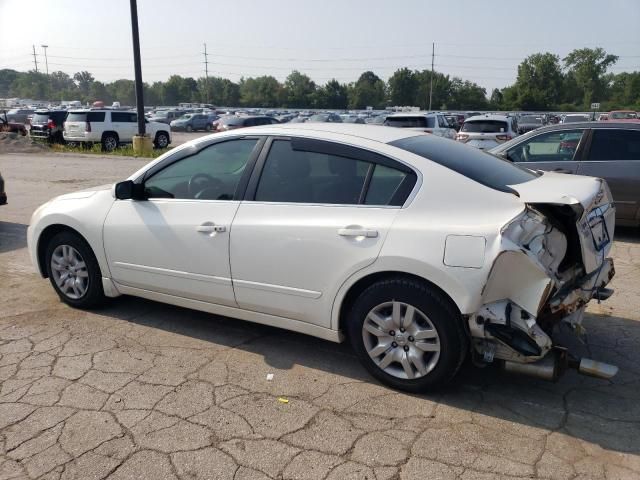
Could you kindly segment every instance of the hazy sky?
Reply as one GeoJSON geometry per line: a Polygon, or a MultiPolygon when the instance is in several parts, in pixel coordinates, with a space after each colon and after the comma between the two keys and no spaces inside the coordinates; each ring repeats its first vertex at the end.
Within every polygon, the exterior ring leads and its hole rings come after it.
{"type": "MultiPolygon", "coordinates": [[[[341,81],[354,81],[364,70],[372,70],[385,80],[399,67],[407,66],[413,69],[431,68],[431,43],[435,42],[435,67],[437,71],[475,81],[490,90],[514,82],[517,64],[530,53],[547,51],[564,56],[574,48],[600,46],[621,57],[613,72],[640,70],[640,0],[531,0],[527,1],[445,0],[138,0],[144,81],[166,80],[171,74],[196,77],[204,76],[203,42],[207,43],[210,74],[237,80],[242,76],[272,75],[282,81],[293,68],[302,71],[321,84],[333,77],[341,81]]],[[[80,70],[90,70],[98,80],[109,81],[120,78],[133,78],[129,0],[0,0],[0,67],[27,71],[34,67],[32,45],[36,44],[39,69],[45,68],[42,44],[48,44],[49,71],[61,70],[71,74],[80,70]]]]}

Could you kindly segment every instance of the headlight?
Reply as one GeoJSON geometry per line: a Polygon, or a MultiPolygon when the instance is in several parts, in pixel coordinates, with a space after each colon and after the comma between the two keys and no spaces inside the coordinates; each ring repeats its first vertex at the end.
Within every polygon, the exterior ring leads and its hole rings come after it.
{"type": "Polygon", "coordinates": [[[511,241],[519,248],[523,249],[530,256],[536,259],[552,278],[557,276],[557,270],[567,251],[567,241],[565,235],[552,225],[545,216],[531,207],[527,207],[527,209],[503,228],[502,233],[503,237],[511,241]]]}

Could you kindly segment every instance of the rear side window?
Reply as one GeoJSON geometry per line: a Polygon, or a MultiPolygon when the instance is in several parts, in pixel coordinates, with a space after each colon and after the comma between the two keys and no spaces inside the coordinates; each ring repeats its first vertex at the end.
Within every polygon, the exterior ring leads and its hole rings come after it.
{"type": "Polygon", "coordinates": [[[435,117],[415,116],[407,116],[405,117],[401,116],[395,117],[389,117],[385,120],[384,124],[388,126],[403,128],[435,128],[435,117]]]}
{"type": "Polygon", "coordinates": [[[445,139],[434,137],[430,135],[419,135],[390,142],[391,145],[423,157],[437,163],[485,186],[504,192],[513,193],[513,191],[509,186],[527,182],[539,177],[533,171],[522,168],[509,161],[462,144],[445,139]]]}
{"type": "Polygon", "coordinates": [[[105,112],[89,112],[85,115],[87,115],[87,120],[85,121],[94,122],[104,122],[105,118],[105,112]]]}
{"type": "Polygon", "coordinates": [[[477,121],[466,121],[463,125],[461,131],[471,133],[503,133],[508,131],[508,126],[507,122],[503,121],[489,120],[479,120],[477,121]]]}
{"type": "Polygon", "coordinates": [[[640,160],[640,130],[593,129],[591,145],[588,160],[596,161],[619,160],[640,160]]]}

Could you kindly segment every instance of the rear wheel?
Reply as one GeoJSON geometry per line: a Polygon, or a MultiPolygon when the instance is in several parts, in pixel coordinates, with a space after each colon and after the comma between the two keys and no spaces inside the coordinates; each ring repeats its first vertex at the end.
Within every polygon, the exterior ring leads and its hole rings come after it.
{"type": "Polygon", "coordinates": [[[350,341],[356,353],[369,372],[382,382],[395,388],[413,392],[418,392],[437,388],[451,379],[456,373],[465,357],[467,340],[462,328],[462,320],[448,299],[428,284],[410,278],[397,277],[377,282],[366,289],[356,300],[348,315],[347,326],[350,341]]]}
{"type": "Polygon", "coordinates": [[[211,124],[206,124],[205,126],[205,130],[208,132],[212,130],[211,124]]]}
{"type": "Polygon", "coordinates": [[[118,146],[119,143],[117,135],[113,133],[105,133],[102,138],[102,147],[103,151],[107,151],[109,152],[115,150],[118,146]]]}
{"type": "Polygon", "coordinates": [[[94,254],[84,239],[75,233],[66,231],[59,233],[52,238],[47,246],[46,253],[46,264],[48,276],[52,285],[62,301],[74,307],[86,309],[100,305],[105,298],[102,286],[102,279],[100,269],[94,254]]]}
{"type": "Polygon", "coordinates": [[[158,132],[156,135],[155,140],[155,144],[156,148],[161,148],[159,149],[166,148],[169,144],[169,138],[166,132],[158,132]]]}

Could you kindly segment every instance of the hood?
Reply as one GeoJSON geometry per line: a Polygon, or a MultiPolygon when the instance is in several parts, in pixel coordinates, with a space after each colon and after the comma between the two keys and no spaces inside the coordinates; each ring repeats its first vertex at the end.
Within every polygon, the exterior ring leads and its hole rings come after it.
{"type": "Polygon", "coordinates": [[[511,185],[509,186],[519,194],[521,200],[526,203],[547,203],[563,205],[580,205],[583,210],[589,210],[592,205],[602,200],[601,192],[604,181],[599,178],[551,172],[545,172],[537,179],[521,184],[511,185]]]}
{"type": "Polygon", "coordinates": [[[109,190],[113,187],[113,183],[99,186],[70,193],[61,195],[53,199],[54,201],[63,200],[75,200],[79,199],[88,198],[100,191],[109,190]]]}

